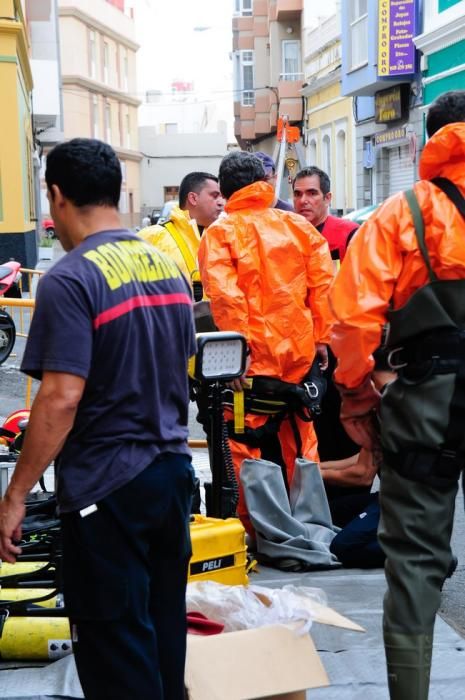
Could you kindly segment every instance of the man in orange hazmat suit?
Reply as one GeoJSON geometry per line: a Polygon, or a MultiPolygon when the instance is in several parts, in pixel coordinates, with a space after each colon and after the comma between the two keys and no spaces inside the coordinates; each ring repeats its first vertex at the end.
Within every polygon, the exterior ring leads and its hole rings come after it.
{"type": "MultiPolygon", "coordinates": [[[[272,186],[266,182],[262,164],[252,153],[232,152],[225,157],[220,165],[219,182],[222,194],[227,200],[225,207],[227,215],[209,227],[202,237],[199,252],[200,272],[205,291],[210,300],[214,320],[219,330],[233,330],[241,333],[247,338],[251,362],[246,376],[273,378],[296,384],[301,383],[309,371],[315,356],[319,356],[324,367],[327,363],[327,344],[329,337],[327,295],[332,279],[332,264],[327,242],[309,223],[294,213],[271,208],[275,197],[272,186]]],[[[312,424],[289,412],[275,416],[247,412],[245,426],[253,431],[266,425],[274,428],[254,446],[241,442],[235,433],[229,441],[238,482],[241,464],[245,458],[265,458],[282,465],[285,482],[289,485],[292,481],[295,459],[299,454],[317,461],[317,442],[312,424]]],[[[237,511],[248,532],[252,530],[241,488],[237,511]]],[[[248,381],[236,380],[236,390],[248,381]]]]}
{"type": "Polygon", "coordinates": [[[465,463],[465,305],[465,90],[442,94],[429,108],[426,123],[429,139],[420,158],[420,180],[412,190],[394,195],[362,226],[349,247],[329,299],[335,318],[331,346],[339,362],[335,375],[342,396],[341,419],[352,438],[365,448],[382,450],[379,541],[387,556],[386,573],[388,588],[384,603],[384,635],[390,695],[394,700],[427,700],[434,624],[443,582],[455,567],[450,545],[457,484],[465,463]],[[373,351],[379,346],[386,321],[388,362],[398,375],[379,395],[372,383],[373,351]]]}

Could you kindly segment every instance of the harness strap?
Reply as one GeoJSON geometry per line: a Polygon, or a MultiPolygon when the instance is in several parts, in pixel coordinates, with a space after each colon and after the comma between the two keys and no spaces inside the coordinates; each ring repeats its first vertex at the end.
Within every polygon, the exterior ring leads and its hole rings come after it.
{"type": "Polygon", "coordinates": [[[436,186],[442,190],[453,203],[456,207],[462,216],[465,218],[465,199],[461,193],[459,189],[453,182],[446,178],[438,177],[431,180],[436,186]]]}
{"type": "Polygon", "coordinates": [[[227,421],[228,434],[230,438],[237,442],[255,447],[261,447],[264,441],[277,434],[279,431],[284,414],[277,416],[272,416],[267,420],[265,424],[255,429],[245,426],[243,433],[237,433],[235,430],[234,421],[227,421]]]}
{"type": "Polygon", "coordinates": [[[415,193],[413,189],[411,189],[404,192],[412,216],[417,240],[423,258],[429,273],[429,277],[431,282],[438,280],[437,276],[433,270],[427,246],[426,247],[424,228],[424,222],[420,207],[415,193]]]}

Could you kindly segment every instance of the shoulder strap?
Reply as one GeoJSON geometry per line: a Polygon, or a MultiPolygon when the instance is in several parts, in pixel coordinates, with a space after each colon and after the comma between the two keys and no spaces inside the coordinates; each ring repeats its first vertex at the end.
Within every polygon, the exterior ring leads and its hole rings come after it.
{"type": "Polygon", "coordinates": [[[417,241],[429,274],[430,281],[435,281],[438,279],[432,267],[431,262],[425,240],[424,227],[424,222],[420,207],[413,188],[404,192],[405,197],[409,206],[412,215],[417,241]]]}
{"type": "Polygon", "coordinates": [[[182,235],[171,221],[166,221],[163,225],[165,229],[169,232],[177,246],[183,258],[190,275],[197,270],[197,263],[182,235]]]}
{"type": "Polygon", "coordinates": [[[465,199],[461,193],[459,189],[453,182],[446,178],[440,177],[436,177],[430,181],[443,191],[456,207],[464,219],[465,217],[465,199]]]}

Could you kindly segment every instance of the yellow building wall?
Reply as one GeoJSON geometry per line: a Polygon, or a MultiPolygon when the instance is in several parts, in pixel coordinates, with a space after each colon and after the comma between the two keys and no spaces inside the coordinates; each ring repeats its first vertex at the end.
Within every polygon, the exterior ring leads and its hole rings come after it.
{"type": "Polygon", "coordinates": [[[0,200],[0,233],[22,233],[34,229],[34,198],[32,152],[31,94],[32,86],[32,79],[28,55],[28,46],[20,3],[13,0],[0,0],[0,17],[18,17],[17,22],[6,19],[0,19],[0,200]]]}
{"type": "Polygon", "coordinates": [[[337,171],[338,165],[335,145],[336,141],[338,121],[346,120],[347,125],[346,132],[346,200],[348,209],[355,208],[354,193],[354,171],[355,167],[354,152],[354,140],[355,136],[353,125],[352,98],[340,98],[340,84],[336,83],[321,90],[307,99],[307,126],[311,132],[316,131],[318,135],[317,139],[317,159],[321,162],[322,135],[330,129],[332,147],[331,152],[331,159],[332,187],[335,180],[334,175],[337,171]]]}

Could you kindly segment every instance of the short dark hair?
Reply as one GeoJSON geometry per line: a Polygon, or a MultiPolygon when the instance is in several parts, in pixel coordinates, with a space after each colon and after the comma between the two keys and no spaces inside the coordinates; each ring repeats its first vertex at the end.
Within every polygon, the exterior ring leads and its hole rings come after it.
{"type": "Polygon", "coordinates": [[[292,185],[294,190],[296,181],[305,177],[318,176],[320,185],[321,192],[325,195],[329,193],[331,189],[330,179],[326,172],[325,172],[316,166],[310,166],[304,168],[298,172],[293,181],[292,185]]]}
{"type": "Polygon", "coordinates": [[[188,194],[191,192],[199,193],[203,188],[207,180],[212,180],[218,183],[218,178],[212,174],[204,172],[191,172],[186,175],[180,183],[179,192],[179,205],[181,209],[186,209],[188,194]]]}
{"type": "Polygon", "coordinates": [[[444,126],[450,123],[465,121],[465,90],[455,90],[446,92],[439,96],[431,105],[428,110],[426,121],[426,128],[428,136],[430,137],[444,126]]]}
{"type": "Polygon", "coordinates": [[[120,199],[122,176],[120,163],[113,149],[107,144],[95,139],[77,138],[58,144],[49,153],[47,157],[45,177],[48,189],[52,192],[52,185],[58,186],[63,195],[77,207],[94,206],[104,206],[117,208],[120,199]]]}
{"type": "Polygon", "coordinates": [[[219,173],[219,184],[222,195],[227,199],[238,190],[257,181],[265,180],[265,170],[261,161],[254,154],[243,151],[232,151],[224,157],[220,164],[219,173]]]}

